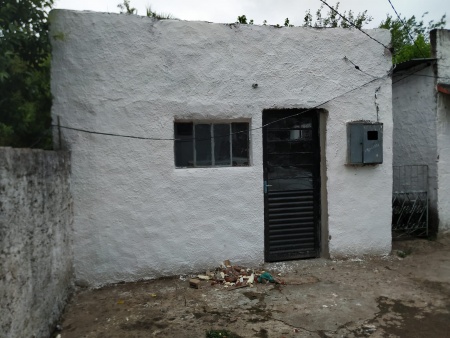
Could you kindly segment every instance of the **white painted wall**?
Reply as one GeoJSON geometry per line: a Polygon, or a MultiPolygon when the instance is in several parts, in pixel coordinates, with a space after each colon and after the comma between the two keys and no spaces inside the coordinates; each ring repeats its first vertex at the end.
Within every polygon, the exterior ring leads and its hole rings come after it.
{"type": "MultiPolygon", "coordinates": [[[[438,201],[439,223],[439,229],[442,233],[450,231],[450,95],[441,93],[437,93],[437,141],[439,161],[438,164],[438,201]]],[[[450,30],[436,30],[434,39],[435,45],[434,51],[437,59],[437,82],[450,84],[450,30]]]]}
{"type": "Polygon", "coordinates": [[[62,314],[67,301],[73,290],[73,263],[72,240],[73,202],[70,192],[70,154],[66,152],[47,151],[34,149],[18,149],[0,147],[0,320],[0,337],[5,338],[27,337],[44,338],[50,337],[62,314]]]}
{"type": "MultiPolygon", "coordinates": [[[[391,216],[392,155],[391,80],[386,75],[391,65],[389,52],[359,31],[338,29],[278,28],[263,26],[213,24],[203,22],[159,21],[137,16],[57,10],[50,14],[53,49],[52,71],[53,117],[61,116],[61,125],[104,132],[172,139],[174,119],[251,119],[251,127],[260,127],[263,108],[310,108],[355,88],[355,90],[323,105],[328,110],[326,152],[328,216],[330,240],[329,245],[331,255],[388,254],[391,246],[390,228],[391,216]],[[378,166],[356,167],[346,166],[346,122],[353,120],[376,120],[376,102],[379,106],[380,122],[384,123],[384,163],[378,166]],[[371,76],[358,71],[344,57],[348,58],[371,76]],[[372,76],[383,78],[357,88],[372,80],[372,76]],[[375,90],[379,87],[378,98],[375,102],[375,90]],[[258,83],[258,89],[252,89],[252,83],[258,83]]],[[[151,278],[212,267],[225,258],[239,264],[257,264],[263,261],[264,240],[262,150],[262,134],[260,128],[251,135],[252,166],[245,168],[174,169],[174,142],[127,139],[62,130],[63,141],[72,152],[72,185],[75,208],[75,268],[78,281],[92,285],[142,278],[151,278]]],[[[369,34],[385,44],[390,42],[389,32],[382,30],[368,30],[369,34]]]]}
{"type": "Polygon", "coordinates": [[[428,165],[428,190],[430,206],[429,219],[437,227],[437,166],[436,111],[437,105],[434,72],[434,62],[426,63],[395,73],[393,79],[393,90],[392,94],[394,127],[393,140],[393,166],[418,165],[428,165]]]}

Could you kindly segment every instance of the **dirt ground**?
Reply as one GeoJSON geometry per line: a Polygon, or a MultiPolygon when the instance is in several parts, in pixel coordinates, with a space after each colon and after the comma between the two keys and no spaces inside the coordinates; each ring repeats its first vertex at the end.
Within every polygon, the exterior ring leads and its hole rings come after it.
{"type": "Polygon", "coordinates": [[[304,260],[263,265],[263,269],[277,276],[279,272],[288,285],[263,284],[231,290],[204,282],[202,290],[190,288],[188,281],[179,276],[151,281],[113,285],[95,290],[79,289],[68,305],[61,321],[62,330],[57,333],[61,338],[140,337],[360,337],[450,337],[450,235],[435,241],[419,240],[395,242],[392,255],[380,258],[337,260],[304,260]]]}

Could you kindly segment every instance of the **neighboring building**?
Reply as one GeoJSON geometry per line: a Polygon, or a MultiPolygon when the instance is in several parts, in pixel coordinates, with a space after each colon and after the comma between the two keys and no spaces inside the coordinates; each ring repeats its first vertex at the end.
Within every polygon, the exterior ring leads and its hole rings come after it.
{"type": "MultiPolygon", "coordinates": [[[[431,233],[450,231],[450,69],[450,30],[433,30],[430,35],[432,47],[432,57],[425,59],[414,59],[397,65],[394,70],[393,83],[394,153],[394,166],[428,165],[428,173],[429,226],[431,233]]],[[[400,178],[394,175],[394,187],[400,178]]],[[[418,181],[410,183],[412,187],[418,181]]]]}
{"type": "Polygon", "coordinates": [[[390,32],[378,29],[366,31],[374,40],[357,30],[276,27],[167,20],[159,21],[141,16],[57,10],[51,12],[53,121],[60,121],[61,141],[56,130],[54,139],[72,152],[72,186],[74,202],[74,250],[77,281],[92,285],[162,276],[214,267],[226,258],[237,264],[253,265],[267,261],[326,256],[385,255],[391,251],[392,139],[391,54],[384,46],[390,42],[390,32]],[[64,127],[110,134],[126,135],[154,139],[141,139],[89,133],[64,127]],[[348,165],[359,161],[383,163],[371,165],[348,165]],[[348,142],[353,153],[347,157],[348,142]]]}

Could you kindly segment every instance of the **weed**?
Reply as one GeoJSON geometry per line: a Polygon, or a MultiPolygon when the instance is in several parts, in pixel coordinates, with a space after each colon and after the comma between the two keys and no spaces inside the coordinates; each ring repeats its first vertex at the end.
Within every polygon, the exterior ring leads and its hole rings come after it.
{"type": "Polygon", "coordinates": [[[227,330],[210,330],[206,332],[206,338],[241,338],[238,335],[227,330]]]}

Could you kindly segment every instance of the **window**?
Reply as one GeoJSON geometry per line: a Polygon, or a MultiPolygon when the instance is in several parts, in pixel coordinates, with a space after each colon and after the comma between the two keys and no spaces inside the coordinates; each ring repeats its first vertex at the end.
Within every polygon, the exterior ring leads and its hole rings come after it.
{"type": "Polygon", "coordinates": [[[175,167],[206,167],[229,166],[249,166],[249,123],[209,123],[181,122],[175,122],[175,167]]]}

